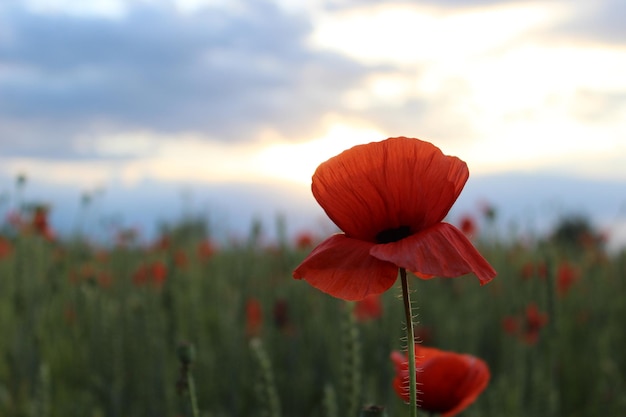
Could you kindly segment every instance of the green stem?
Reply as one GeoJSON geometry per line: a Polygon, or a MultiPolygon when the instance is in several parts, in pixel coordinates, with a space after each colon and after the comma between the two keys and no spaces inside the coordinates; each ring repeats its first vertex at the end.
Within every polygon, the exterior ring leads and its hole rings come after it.
{"type": "Polygon", "coordinates": [[[187,372],[187,380],[189,395],[191,414],[194,417],[199,417],[199,410],[198,408],[196,392],[194,380],[191,372],[187,372]]]}
{"type": "Polygon", "coordinates": [[[179,379],[177,383],[177,388],[182,398],[183,402],[184,415],[187,417],[199,417],[200,413],[198,407],[195,384],[190,368],[195,359],[195,349],[193,345],[186,343],[181,343],[178,348],[177,351],[181,365],[179,379]]]}
{"type": "Polygon", "coordinates": [[[410,298],[406,271],[404,268],[400,268],[400,275],[402,287],[402,293],[405,315],[407,338],[408,361],[410,404],[410,417],[417,417],[417,403],[416,380],[416,369],[415,346],[411,302],[410,298]]]}

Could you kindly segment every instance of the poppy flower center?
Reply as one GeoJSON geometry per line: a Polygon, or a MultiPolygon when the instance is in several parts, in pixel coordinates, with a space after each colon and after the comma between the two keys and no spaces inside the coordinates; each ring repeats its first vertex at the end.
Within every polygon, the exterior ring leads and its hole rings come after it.
{"type": "Polygon", "coordinates": [[[375,238],[377,243],[382,244],[394,242],[398,241],[407,237],[411,235],[411,231],[409,226],[404,225],[397,228],[393,228],[384,230],[378,233],[375,238]]]}

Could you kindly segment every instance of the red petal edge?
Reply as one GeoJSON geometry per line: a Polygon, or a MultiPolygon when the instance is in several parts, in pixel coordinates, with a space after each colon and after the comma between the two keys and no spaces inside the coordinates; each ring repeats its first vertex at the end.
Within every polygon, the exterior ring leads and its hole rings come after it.
{"type": "Polygon", "coordinates": [[[369,252],[372,256],[383,261],[391,262],[412,272],[443,277],[456,277],[472,272],[478,277],[481,285],[488,283],[496,276],[496,272],[459,229],[448,223],[440,223],[416,234],[396,242],[385,244],[378,244],[373,246],[369,252]]]}
{"type": "Polygon", "coordinates": [[[316,247],[293,272],[293,277],[297,279],[304,279],[314,287],[335,297],[353,301],[360,300],[372,294],[381,294],[391,287],[397,279],[398,267],[392,263],[377,259],[369,254],[372,244],[367,242],[349,238],[342,234],[336,234],[325,240],[316,247]]]}

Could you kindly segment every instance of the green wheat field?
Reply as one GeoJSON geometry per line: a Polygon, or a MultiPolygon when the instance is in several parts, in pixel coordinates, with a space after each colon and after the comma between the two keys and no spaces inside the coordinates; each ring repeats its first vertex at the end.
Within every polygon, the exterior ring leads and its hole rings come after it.
{"type": "MultiPolygon", "coordinates": [[[[356,305],[331,297],[290,275],[312,248],[306,240],[296,242],[283,237],[274,245],[263,244],[258,232],[266,225],[255,225],[246,240],[217,245],[202,221],[187,218],[165,229],[160,239],[147,245],[134,243],[132,233],[120,234],[118,243],[107,246],[90,245],[87,238],[60,239],[49,236],[33,218],[32,224],[19,226],[5,221],[0,230],[0,416],[76,417],[173,417],[190,415],[190,398],[194,396],[200,417],[266,416],[305,417],[356,417],[365,405],[384,405],[388,417],[407,416],[410,411],[392,389],[394,370],[389,354],[405,347],[403,313],[398,285],[382,295],[380,308],[363,317],[355,313],[356,305]]],[[[425,345],[478,356],[488,363],[492,375],[487,389],[460,415],[465,417],[592,416],[616,417],[626,415],[626,253],[607,254],[591,229],[573,227],[565,218],[557,234],[543,240],[507,239],[506,243],[477,234],[474,243],[499,274],[492,282],[482,287],[473,275],[454,279],[410,280],[417,324],[416,331],[425,345]]]]}

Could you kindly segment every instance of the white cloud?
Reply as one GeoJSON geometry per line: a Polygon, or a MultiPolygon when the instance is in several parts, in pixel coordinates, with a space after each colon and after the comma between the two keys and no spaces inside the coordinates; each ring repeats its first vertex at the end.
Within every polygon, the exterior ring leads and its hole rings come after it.
{"type": "Polygon", "coordinates": [[[529,31],[545,25],[557,16],[561,9],[554,7],[540,6],[535,4],[495,7],[476,10],[444,13],[433,7],[423,7],[404,5],[382,6],[366,8],[322,15],[315,23],[315,30],[311,37],[311,42],[314,46],[343,53],[356,59],[372,63],[389,63],[403,67],[420,63],[459,63],[470,57],[483,54],[502,46],[529,31]]]}

